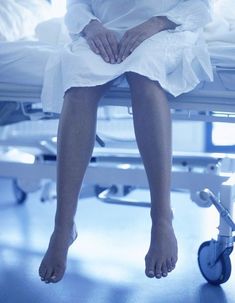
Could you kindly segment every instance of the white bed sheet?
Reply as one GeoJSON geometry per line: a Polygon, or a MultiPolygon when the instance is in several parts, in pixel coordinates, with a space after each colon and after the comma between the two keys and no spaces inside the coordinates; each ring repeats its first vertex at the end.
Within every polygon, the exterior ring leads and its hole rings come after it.
{"type": "Polygon", "coordinates": [[[51,18],[52,13],[51,9],[51,5],[45,0],[0,0],[0,41],[15,41],[21,39],[25,37],[29,37],[33,36],[36,25],[45,20],[51,18]]]}
{"type": "MultiPolygon", "coordinates": [[[[35,41],[28,41],[0,42],[0,82],[2,83],[23,84],[27,86],[30,85],[42,85],[43,75],[46,63],[49,57],[56,49],[61,47],[70,40],[63,18],[52,18],[37,25],[35,33],[35,41]]],[[[235,68],[235,19],[231,18],[230,8],[232,3],[235,7],[234,0],[223,0],[223,2],[216,2],[214,9],[214,17],[211,23],[206,26],[204,30],[205,39],[207,41],[213,65],[232,69],[235,68]],[[218,11],[223,13],[218,17],[218,11]]],[[[232,72],[229,75],[233,82],[232,72]]],[[[227,86],[231,87],[230,82],[227,86]]]]}
{"type": "MultiPolygon", "coordinates": [[[[0,42],[0,78],[1,88],[3,89],[4,85],[8,89],[10,85],[23,91],[24,87],[28,91],[30,90],[30,86],[41,86],[43,82],[43,75],[48,58],[55,52],[57,46],[37,41],[18,41],[14,42],[0,42]]],[[[235,45],[220,42],[219,44],[210,44],[210,48],[211,52],[213,65],[216,66],[214,82],[201,82],[196,89],[217,90],[226,90],[235,91],[235,45]]]]}

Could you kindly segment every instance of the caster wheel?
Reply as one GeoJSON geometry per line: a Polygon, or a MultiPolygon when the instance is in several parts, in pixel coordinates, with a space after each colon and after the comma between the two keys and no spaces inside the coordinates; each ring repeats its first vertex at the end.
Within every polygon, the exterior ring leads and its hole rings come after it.
{"type": "Polygon", "coordinates": [[[14,193],[16,200],[17,204],[19,204],[19,205],[24,203],[26,201],[27,197],[26,191],[25,193],[22,189],[21,190],[17,183],[17,181],[13,181],[13,187],[14,193]]]}
{"type": "Polygon", "coordinates": [[[227,248],[221,255],[217,261],[212,267],[210,264],[210,241],[209,241],[202,243],[198,251],[198,263],[201,273],[206,280],[210,283],[214,285],[219,285],[226,282],[229,278],[231,274],[231,261],[229,256],[232,250],[232,248],[227,248]]]}
{"type": "Polygon", "coordinates": [[[98,197],[100,193],[107,189],[107,187],[104,187],[97,185],[96,184],[94,188],[95,196],[98,197]]]}

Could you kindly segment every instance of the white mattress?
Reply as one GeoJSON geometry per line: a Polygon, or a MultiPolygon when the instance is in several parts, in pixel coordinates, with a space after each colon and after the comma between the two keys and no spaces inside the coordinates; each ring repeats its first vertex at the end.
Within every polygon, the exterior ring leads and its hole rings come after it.
{"type": "Polygon", "coordinates": [[[0,42],[0,82],[3,83],[22,84],[27,86],[36,85],[41,86],[42,84],[44,71],[48,57],[56,50],[53,46],[37,41],[25,41],[21,41],[11,42],[0,42]]]}

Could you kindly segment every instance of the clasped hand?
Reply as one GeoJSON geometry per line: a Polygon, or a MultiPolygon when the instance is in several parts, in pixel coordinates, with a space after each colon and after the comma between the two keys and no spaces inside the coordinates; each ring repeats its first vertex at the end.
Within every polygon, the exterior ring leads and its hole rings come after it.
{"type": "Polygon", "coordinates": [[[120,63],[126,59],[142,42],[148,38],[164,29],[164,20],[156,17],[153,17],[147,21],[127,31],[118,43],[115,33],[113,31],[106,28],[97,20],[93,20],[83,29],[83,34],[88,44],[92,51],[101,56],[105,62],[113,64],[120,63]]]}

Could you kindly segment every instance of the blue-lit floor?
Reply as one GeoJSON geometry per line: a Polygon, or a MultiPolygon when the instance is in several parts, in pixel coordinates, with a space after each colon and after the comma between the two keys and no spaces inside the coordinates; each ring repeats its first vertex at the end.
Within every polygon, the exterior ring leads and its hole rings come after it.
{"type": "MultiPolygon", "coordinates": [[[[144,274],[144,256],[148,249],[150,224],[149,209],[104,204],[93,197],[80,199],[77,216],[78,238],[70,250],[66,275],[60,283],[47,285],[41,282],[37,273],[40,262],[47,247],[52,228],[55,206],[53,202],[43,204],[39,200],[40,192],[30,194],[25,204],[21,206],[15,206],[5,182],[0,182],[0,220],[1,224],[0,235],[0,303],[123,303],[179,303],[183,302],[192,303],[230,303],[235,302],[235,277],[232,273],[230,280],[221,287],[216,287],[208,285],[200,274],[197,262],[197,251],[200,244],[215,235],[218,222],[214,209],[201,209],[190,201],[188,193],[172,192],[172,204],[175,216],[174,224],[179,243],[179,260],[176,269],[166,278],[159,280],[146,278],[144,274]]],[[[150,199],[148,191],[136,191],[132,197],[144,200],[150,199]]]]}

